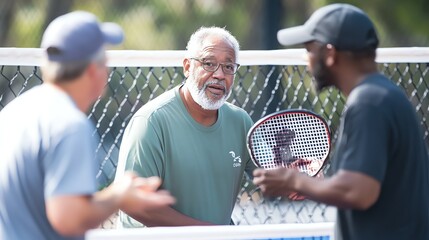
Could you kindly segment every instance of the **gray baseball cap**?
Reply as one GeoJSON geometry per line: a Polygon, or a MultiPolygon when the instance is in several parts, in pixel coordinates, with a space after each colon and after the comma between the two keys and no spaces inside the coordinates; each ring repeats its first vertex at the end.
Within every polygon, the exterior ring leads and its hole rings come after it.
{"type": "Polygon", "coordinates": [[[278,41],[284,45],[290,45],[301,44],[312,41],[316,41],[328,44],[332,44],[337,50],[349,50],[376,49],[379,42],[375,28],[372,22],[366,14],[360,9],[354,6],[347,4],[332,4],[321,8],[314,12],[304,25],[294,27],[280,30],[277,35],[278,41]]]}
{"type": "Polygon", "coordinates": [[[106,44],[118,44],[122,42],[124,37],[122,29],[120,26],[114,23],[100,23],[94,15],[88,12],[80,11],[76,11],[58,17],[49,24],[42,37],[41,47],[46,50],[47,56],[50,61],[60,62],[81,61],[89,60],[106,44]]]}

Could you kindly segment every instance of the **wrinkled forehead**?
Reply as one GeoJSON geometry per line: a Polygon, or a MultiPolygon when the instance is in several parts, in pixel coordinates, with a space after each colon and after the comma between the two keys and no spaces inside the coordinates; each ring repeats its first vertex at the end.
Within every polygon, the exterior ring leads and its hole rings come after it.
{"type": "Polygon", "coordinates": [[[218,36],[209,36],[202,42],[199,53],[200,57],[210,57],[219,58],[230,61],[236,61],[236,55],[235,50],[232,43],[230,42],[225,38],[218,36]]]}

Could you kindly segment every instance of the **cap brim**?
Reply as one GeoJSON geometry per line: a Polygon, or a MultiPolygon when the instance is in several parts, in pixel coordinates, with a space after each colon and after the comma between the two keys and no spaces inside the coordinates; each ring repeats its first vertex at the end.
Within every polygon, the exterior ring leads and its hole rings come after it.
{"type": "Polygon", "coordinates": [[[298,26],[280,30],[277,34],[277,38],[280,44],[287,46],[290,45],[302,44],[308,42],[315,40],[315,39],[309,32],[305,26],[306,25],[301,25],[303,26],[298,26]]]}
{"type": "Polygon", "coordinates": [[[123,41],[124,37],[124,35],[121,27],[118,25],[114,23],[105,23],[101,24],[101,29],[103,33],[104,37],[106,43],[111,44],[119,44],[123,41]]]}

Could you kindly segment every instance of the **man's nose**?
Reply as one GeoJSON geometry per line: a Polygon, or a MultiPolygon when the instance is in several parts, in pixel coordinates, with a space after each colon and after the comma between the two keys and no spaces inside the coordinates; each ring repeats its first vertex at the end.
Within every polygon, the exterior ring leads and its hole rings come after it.
{"type": "Polygon", "coordinates": [[[225,74],[223,70],[223,65],[220,64],[218,68],[213,74],[213,76],[214,78],[223,79],[225,78],[225,74]]]}

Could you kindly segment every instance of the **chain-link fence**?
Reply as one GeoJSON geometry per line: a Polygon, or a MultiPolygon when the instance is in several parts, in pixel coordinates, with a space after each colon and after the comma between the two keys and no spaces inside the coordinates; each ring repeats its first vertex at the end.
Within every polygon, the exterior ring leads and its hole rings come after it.
{"type": "MultiPolygon", "coordinates": [[[[100,167],[97,177],[101,188],[111,183],[114,177],[117,164],[119,148],[124,130],[132,115],[143,105],[154,98],[184,81],[184,76],[181,67],[124,67],[111,67],[105,96],[99,98],[90,110],[88,116],[96,125],[95,137],[99,139],[96,151],[100,167]]],[[[246,65],[242,66],[236,76],[232,93],[228,101],[245,109],[255,121],[266,115],[279,110],[296,108],[314,111],[324,117],[331,129],[334,149],[337,136],[337,130],[341,113],[344,107],[345,99],[336,89],[330,88],[318,95],[312,92],[311,77],[306,67],[300,63],[288,65],[246,65]]],[[[308,222],[333,221],[335,217],[333,208],[306,200],[297,202],[291,202],[287,200],[276,199],[266,200],[258,193],[250,193],[247,187],[248,181],[244,178],[242,190],[239,195],[233,217],[237,224],[308,222]]],[[[426,143],[429,147],[429,89],[429,63],[413,62],[405,62],[401,60],[395,63],[390,61],[379,64],[379,70],[389,77],[406,92],[414,106],[420,122],[426,143]]],[[[37,62],[32,66],[0,66],[0,110],[17,96],[34,86],[38,85],[43,82],[37,62]]],[[[329,176],[329,163],[326,171],[329,176]]]]}

